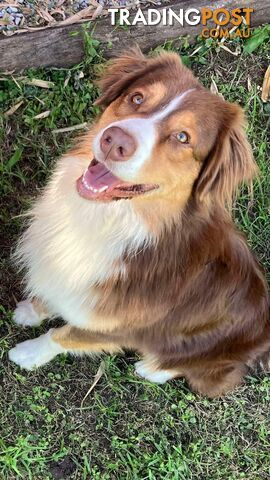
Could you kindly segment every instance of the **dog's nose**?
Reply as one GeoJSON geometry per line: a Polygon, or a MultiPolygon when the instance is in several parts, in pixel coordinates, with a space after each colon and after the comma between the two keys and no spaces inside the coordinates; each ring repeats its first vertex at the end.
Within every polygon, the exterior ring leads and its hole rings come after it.
{"type": "Polygon", "coordinates": [[[114,161],[123,161],[128,160],[132,156],[136,149],[136,144],[135,140],[131,135],[124,131],[119,127],[113,126],[106,129],[103,133],[100,142],[100,147],[106,158],[106,159],[114,161]]]}

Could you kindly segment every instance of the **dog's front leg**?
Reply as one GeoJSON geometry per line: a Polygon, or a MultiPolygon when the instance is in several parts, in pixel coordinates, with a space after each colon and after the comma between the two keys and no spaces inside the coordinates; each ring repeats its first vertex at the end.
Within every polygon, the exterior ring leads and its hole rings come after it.
{"type": "Polygon", "coordinates": [[[51,315],[45,305],[38,299],[34,298],[35,299],[28,299],[18,302],[15,310],[13,315],[13,319],[16,324],[24,326],[39,326],[44,319],[51,317],[51,315]]]}
{"type": "Polygon", "coordinates": [[[104,352],[113,353],[121,351],[120,345],[108,335],[101,333],[83,330],[67,325],[59,328],[51,329],[46,333],[34,339],[25,341],[18,344],[9,351],[9,358],[21,367],[30,370],[34,369],[47,363],[60,353],[64,353],[83,354],[100,353],[104,352]]]}

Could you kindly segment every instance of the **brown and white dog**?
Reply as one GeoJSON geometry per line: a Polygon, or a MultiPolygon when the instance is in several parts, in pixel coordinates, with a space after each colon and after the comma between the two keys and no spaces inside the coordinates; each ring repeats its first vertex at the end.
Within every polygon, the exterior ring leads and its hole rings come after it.
{"type": "Polygon", "coordinates": [[[22,325],[37,325],[48,316],[61,316],[68,325],[52,329],[38,338],[20,343],[9,352],[10,359],[27,370],[43,365],[61,352],[83,353],[118,352],[125,348],[136,350],[144,356],[136,365],[136,372],[148,380],[161,383],[178,376],[184,376],[195,390],[212,397],[221,395],[241,383],[247,365],[270,348],[269,303],[266,281],[261,269],[249,249],[242,234],[237,231],[226,209],[240,183],[251,179],[257,171],[243,128],[243,115],[240,107],[226,102],[205,89],[172,52],[146,59],[139,51],[134,50],[110,63],[100,82],[102,94],[97,103],[105,110],[96,123],[74,149],[60,159],[49,183],[32,209],[32,220],[18,247],[17,256],[26,270],[28,300],[19,303],[15,311],[15,322],[22,325]]]}

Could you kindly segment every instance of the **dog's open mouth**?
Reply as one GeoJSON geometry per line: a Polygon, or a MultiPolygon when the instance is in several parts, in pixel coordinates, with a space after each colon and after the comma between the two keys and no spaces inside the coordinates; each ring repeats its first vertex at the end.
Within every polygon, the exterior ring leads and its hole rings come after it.
{"type": "Polygon", "coordinates": [[[93,159],[89,166],[82,176],[77,181],[77,190],[80,196],[89,200],[102,201],[110,201],[120,199],[129,199],[142,194],[149,192],[158,188],[158,185],[150,184],[133,184],[122,180],[114,175],[104,164],[99,162],[95,159],[93,159]]]}

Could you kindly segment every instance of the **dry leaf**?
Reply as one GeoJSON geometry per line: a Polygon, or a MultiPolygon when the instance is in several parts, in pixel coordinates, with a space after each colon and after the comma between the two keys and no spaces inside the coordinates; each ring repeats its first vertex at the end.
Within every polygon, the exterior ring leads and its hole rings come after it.
{"type": "Polygon", "coordinates": [[[16,104],[4,113],[4,116],[10,116],[15,113],[18,109],[24,102],[22,99],[21,101],[16,104]]]}
{"type": "Polygon", "coordinates": [[[96,374],[94,377],[94,380],[92,384],[86,394],[82,400],[81,405],[81,409],[82,407],[84,402],[89,395],[92,391],[98,382],[105,372],[105,365],[104,361],[102,361],[96,374]]]}
{"type": "Polygon", "coordinates": [[[33,117],[33,119],[42,119],[47,118],[50,114],[50,112],[52,111],[48,110],[46,111],[45,111],[33,117]]]}
{"type": "Polygon", "coordinates": [[[35,79],[27,80],[24,83],[28,85],[31,85],[46,89],[53,88],[55,84],[52,82],[33,78],[35,79]]]}
{"type": "Polygon", "coordinates": [[[53,130],[52,133],[63,133],[72,131],[86,128],[87,126],[87,122],[83,122],[85,123],[75,125],[73,126],[57,129],[53,130]]]}
{"type": "Polygon", "coordinates": [[[43,106],[45,106],[45,102],[36,96],[34,98],[43,106]]]}
{"type": "Polygon", "coordinates": [[[196,48],[190,55],[190,57],[194,56],[196,53],[202,49],[202,46],[200,46],[196,48]]]}
{"type": "Polygon", "coordinates": [[[221,97],[222,98],[224,98],[222,94],[218,91],[218,88],[214,79],[212,78],[211,82],[210,91],[215,94],[221,97]]]}
{"type": "Polygon", "coordinates": [[[83,19],[90,15],[93,11],[93,6],[97,7],[96,8],[100,5],[95,0],[91,0],[91,6],[87,7],[86,8],[71,16],[58,24],[62,26],[67,25],[69,25],[75,23],[76,23],[82,19],[83,19]]]}
{"type": "Polygon", "coordinates": [[[219,94],[218,89],[218,88],[214,79],[212,79],[211,82],[210,91],[215,94],[217,95],[219,94]]]}
{"type": "Polygon", "coordinates": [[[68,74],[64,82],[64,88],[67,86],[71,77],[71,73],[72,72],[68,71],[68,74]]]}
{"type": "Polygon", "coordinates": [[[237,46],[235,50],[235,51],[230,50],[229,48],[224,45],[221,45],[220,43],[220,48],[221,48],[228,52],[234,56],[239,56],[241,52],[240,46],[239,49],[237,46]]]}
{"type": "Polygon", "coordinates": [[[2,30],[2,34],[3,34],[8,37],[12,36],[17,32],[20,30],[2,30]]]}
{"type": "Polygon", "coordinates": [[[93,14],[92,16],[92,20],[94,20],[99,16],[100,16],[104,7],[102,7],[104,6],[100,4],[96,9],[93,14]]]}
{"type": "MultiPolygon", "coordinates": [[[[48,25],[41,27],[42,26],[36,27],[28,27],[27,25],[25,29],[19,29],[14,31],[14,34],[19,34],[27,32],[32,32],[40,30],[44,30],[52,27],[49,25],[48,25]]],[[[56,26],[58,25],[57,21],[56,24],[53,25],[56,26]]],[[[4,31],[3,32],[4,34],[4,31]]]]}
{"type": "Polygon", "coordinates": [[[36,11],[39,16],[49,23],[55,23],[56,21],[50,14],[49,12],[43,9],[40,9],[36,8],[36,11]]]}
{"type": "Polygon", "coordinates": [[[269,98],[270,88],[270,65],[269,65],[265,73],[263,82],[261,98],[263,102],[267,102],[268,98],[269,98]]]}

